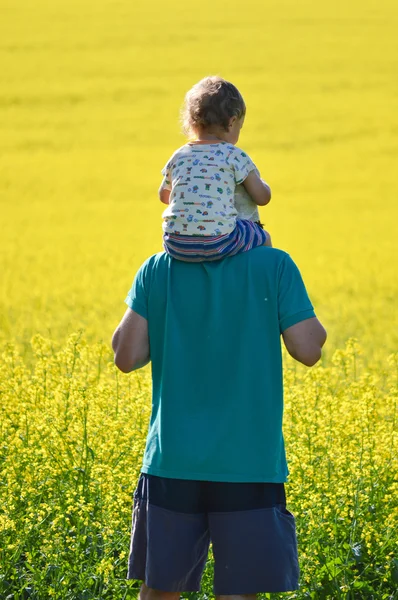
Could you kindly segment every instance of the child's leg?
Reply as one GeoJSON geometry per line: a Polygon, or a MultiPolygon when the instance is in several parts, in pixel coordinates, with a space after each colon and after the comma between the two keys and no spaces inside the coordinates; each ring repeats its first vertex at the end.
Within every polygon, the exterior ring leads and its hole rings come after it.
{"type": "Polygon", "coordinates": [[[272,247],[272,243],[270,234],[266,231],[265,232],[263,224],[259,221],[255,221],[255,224],[259,226],[263,230],[266,235],[266,240],[264,244],[263,245],[268,247],[272,247]]]}
{"type": "Polygon", "coordinates": [[[272,247],[272,242],[270,234],[266,231],[264,229],[264,231],[266,234],[266,240],[263,246],[272,247]]]}

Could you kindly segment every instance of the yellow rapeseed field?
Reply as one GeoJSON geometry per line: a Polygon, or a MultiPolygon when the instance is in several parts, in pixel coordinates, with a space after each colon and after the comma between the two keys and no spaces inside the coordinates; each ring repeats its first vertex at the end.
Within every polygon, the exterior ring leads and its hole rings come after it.
{"type": "MultiPolygon", "coordinates": [[[[274,192],[271,204],[260,211],[275,245],[288,251],[299,266],[318,314],[330,334],[322,364],[308,371],[285,356],[285,434],[290,474],[287,490],[289,505],[297,520],[302,586],[297,592],[264,596],[273,599],[398,600],[397,495],[397,299],[398,81],[397,4],[391,0],[321,2],[284,0],[211,2],[95,0],[0,0],[0,198],[1,203],[0,388],[0,600],[108,600],[137,598],[138,584],[125,581],[133,491],[139,470],[151,404],[149,370],[124,376],[113,367],[109,340],[125,309],[123,302],[138,266],[151,254],[161,249],[161,207],[157,198],[160,170],[174,149],[184,142],[178,123],[179,108],[187,88],[207,74],[219,74],[237,84],[247,104],[247,115],[239,145],[250,153],[274,192]]],[[[212,561],[210,556],[200,594],[185,597],[200,600],[212,597],[212,561]]]]}

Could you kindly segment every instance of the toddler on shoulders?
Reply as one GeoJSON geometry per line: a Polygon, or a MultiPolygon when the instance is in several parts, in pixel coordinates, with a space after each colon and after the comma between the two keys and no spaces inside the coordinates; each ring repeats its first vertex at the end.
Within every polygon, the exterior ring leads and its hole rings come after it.
{"type": "Polygon", "coordinates": [[[258,206],[268,205],[272,194],[267,183],[262,180],[255,165],[248,155],[236,146],[245,117],[246,109],[242,96],[234,85],[217,76],[202,79],[186,95],[182,114],[185,133],[193,138],[175,152],[162,170],[163,180],[159,190],[160,200],[169,207],[163,212],[163,241],[165,250],[173,257],[188,262],[214,261],[243,252],[262,245],[271,246],[270,237],[259,222],[258,206]]]}

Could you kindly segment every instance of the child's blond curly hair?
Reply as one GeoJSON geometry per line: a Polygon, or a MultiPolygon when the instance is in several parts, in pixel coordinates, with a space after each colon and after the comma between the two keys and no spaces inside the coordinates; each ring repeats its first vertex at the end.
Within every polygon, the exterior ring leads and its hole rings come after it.
{"type": "Polygon", "coordinates": [[[200,129],[206,129],[216,125],[227,131],[230,119],[235,116],[239,119],[245,116],[246,108],[243,98],[238,89],[231,83],[218,76],[210,76],[203,79],[196,84],[187,92],[181,112],[181,120],[184,133],[188,136],[195,134],[200,129]]]}

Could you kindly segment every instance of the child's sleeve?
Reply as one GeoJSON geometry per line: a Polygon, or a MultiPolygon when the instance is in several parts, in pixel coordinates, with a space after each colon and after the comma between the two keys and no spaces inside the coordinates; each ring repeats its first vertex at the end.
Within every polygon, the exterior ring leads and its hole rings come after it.
{"type": "Polygon", "coordinates": [[[241,184],[247,177],[252,170],[257,170],[256,166],[249,156],[244,152],[238,148],[235,148],[233,154],[230,156],[229,161],[232,166],[234,170],[235,176],[235,181],[236,185],[241,184]]]}
{"type": "Polygon", "coordinates": [[[170,159],[162,170],[161,172],[163,176],[163,179],[161,185],[162,188],[171,191],[172,189],[172,169],[173,161],[174,160],[170,159]]]}

